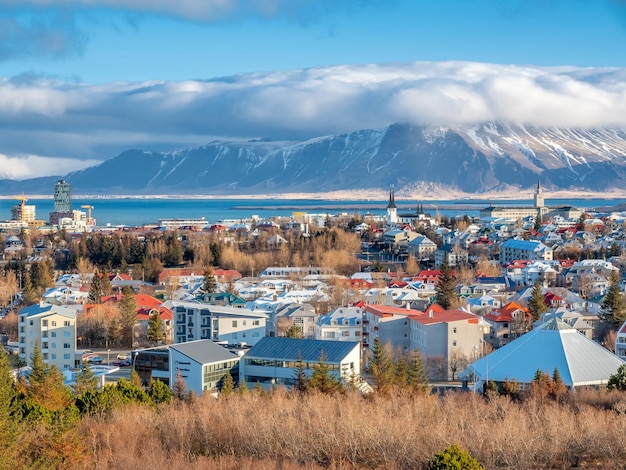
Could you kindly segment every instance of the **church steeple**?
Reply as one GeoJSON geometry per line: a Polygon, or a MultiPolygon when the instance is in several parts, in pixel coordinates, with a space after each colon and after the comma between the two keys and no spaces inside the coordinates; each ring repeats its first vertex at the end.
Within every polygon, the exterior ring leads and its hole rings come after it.
{"type": "Polygon", "coordinates": [[[534,197],[534,202],[535,208],[536,208],[540,209],[544,207],[544,199],[543,192],[540,180],[538,177],[538,181],[536,191],[534,197]]]}
{"type": "Polygon", "coordinates": [[[397,207],[395,203],[395,197],[393,185],[390,186],[389,200],[387,208],[387,221],[388,225],[392,225],[397,223],[397,207]]]}
{"type": "Polygon", "coordinates": [[[393,185],[390,185],[389,202],[387,208],[388,209],[393,209],[397,208],[396,204],[395,203],[395,198],[394,189],[393,185]]]}

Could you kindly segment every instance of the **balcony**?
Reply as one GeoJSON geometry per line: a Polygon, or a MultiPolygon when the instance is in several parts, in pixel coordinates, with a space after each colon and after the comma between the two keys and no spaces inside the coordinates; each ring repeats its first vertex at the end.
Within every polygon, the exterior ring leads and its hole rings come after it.
{"type": "Polygon", "coordinates": [[[363,318],[362,321],[363,325],[368,325],[370,323],[368,319],[363,318]]]}
{"type": "Polygon", "coordinates": [[[367,331],[363,331],[362,334],[364,336],[369,336],[369,332],[367,331]]]}

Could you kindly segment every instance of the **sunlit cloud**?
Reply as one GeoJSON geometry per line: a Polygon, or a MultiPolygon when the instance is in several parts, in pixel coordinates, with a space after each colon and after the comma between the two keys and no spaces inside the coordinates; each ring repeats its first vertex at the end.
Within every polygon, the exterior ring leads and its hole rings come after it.
{"type": "Polygon", "coordinates": [[[158,150],[205,144],[214,139],[246,139],[264,137],[286,140],[298,140],[362,129],[383,128],[395,122],[457,126],[487,121],[500,121],[541,126],[589,128],[610,127],[626,128],[626,68],[545,68],[463,62],[417,62],[379,65],[342,66],[239,75],[210,80],[177,82],[155,81],[138,83],[120,82],[92,85],[33,78],[20,80],[0,79],[0,151],[6,155],[57,155],[68,159],[103,160],[131,147],[158,150]]]}
{"type": "Polygon", "coordinates": [[[88,160],[77,161],[76,159],[48,157],[30,155],[19,157],[10,157],[0,153],[0,179],[13,179],[17,180],[43,176],[60,175],[64,175],[72,171],[80,170],[99,163],[98,161],[88,160]]]}

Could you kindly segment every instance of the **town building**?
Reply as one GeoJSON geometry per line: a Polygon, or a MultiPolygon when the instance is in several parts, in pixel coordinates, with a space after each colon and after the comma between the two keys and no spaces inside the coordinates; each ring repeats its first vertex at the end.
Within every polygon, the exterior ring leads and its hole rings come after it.
{"type": "Polygon", "coordinates": [[[49,215],[49,221],[51,225],[59,225],[61,218],[74,219],[74,215],[71,204],[72,192],[71,185],[61,178],[54,186],[54,210],[49,215]]]}
{"type": "Polygon", "coordinates": [[[45,363],[55,366],[61,371],[76,367],[76,310],[68,308],[41,302],[21,309],[18,315],[19,341],[19,357],[30,366],[34,349],[36,344],[40,347],[42,358],[45,363]]]}
{"type": "Polygon", "coordinates": [[[315,326],[315,339],[322,340],[353,341],[361,341],[362,337],[363,327],[362,323],[364,313],[363,309],[357,306],[341,306],[329,314],[319,317],[315,326]]]}
{"type": "Polygon", "coordinates": [[[312,374],[315,366],[323,358],[324,362],[329,365],[331,374],[338,379],[346,381],[353,377],[358,377],[360,373],[361,348],[359,342],[311,340],[276,337],[265,337],[249,350],[244,357],[240,371],[240,382],[244,379],[249,386],[253,386],[258,383],[265,388],[270,388],[276,385],[283,385],[289,387],[296,385],[296,368],[299,360],[304,366],[305,373],[309,378],[312,374]]]}
{"type": "Polygon", "coordinates": [[[511,238],[502,243],[500,247],[500,256],[499,258],[500,264],[505,266],[516,260],[529,260],[533,261],[540,260],[553,260],[553,250],[537,240],[526,240],[511,238]]]}

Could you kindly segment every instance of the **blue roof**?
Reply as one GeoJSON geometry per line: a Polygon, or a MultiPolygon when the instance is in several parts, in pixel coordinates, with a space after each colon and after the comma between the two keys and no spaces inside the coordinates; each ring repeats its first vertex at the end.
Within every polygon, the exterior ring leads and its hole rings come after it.
{"type": "Polygon", "coordinates": [[[360,343],[356,342],[321,340],[298,339],[278,337],[264,337],[254,346],[247,352],[246,357],[277,359],[288,361],[295,361],[300,354],[302,362],[318,362],[323,351],[327,363],[340,363],[356,347],[360,347],[360,343]]]}

